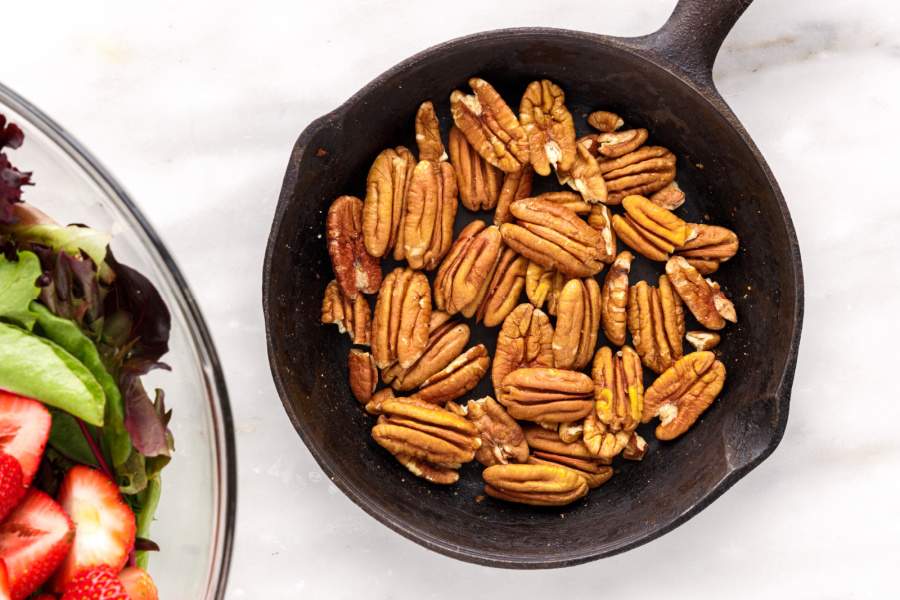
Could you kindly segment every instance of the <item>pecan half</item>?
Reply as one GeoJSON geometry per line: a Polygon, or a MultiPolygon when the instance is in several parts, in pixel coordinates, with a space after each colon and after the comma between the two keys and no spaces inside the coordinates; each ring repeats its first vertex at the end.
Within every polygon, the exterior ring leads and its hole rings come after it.
{"type": "Polygon", "coordinates": [[[659,206],[670,210],[674,210],[681,206],[685,200],[685,195],[676,181],[672,181],[661,189],[655,192],[649,197],[650,201],[659,206]]]}
{"type": "Polygon", "coordinates": [[[378,257],[385,256],[397,241],[401,223],[404,213],[406,197],[416,163],[411,151],[399,145],[396,149],[387,148],[377,156],[368,173],[366,184],[366,195],[363,210],[363,228],[365,247],[369,254],[378,257]]]}
{"type": "Polygon", "coordinates": [[[455,123],[475,150],[491,164],[505,172],[516,172],[529,162],[528,142],[525,132],[515,114],[491,85],[479,78],[472,78],[468,82],[475,95],[467,95],[456,89],[450,95],[451,112],[455,123]]]}
{"type": "Polygon", "coordinates": [[[646,195],[660,190],[675,180],[676,171],[675,166],[676,160],[675,155],[665,148],[658,146],[645,146],[617,158],[599,162],[599,167],[605,181],[608,192],[607,203],[618,204],[626,197],[632,195],[646,195]]]}
{"type": "Polygon", "coordinates": [[[362,404],[368,403],[376,389],[378,378],[378,373],[373,356],[368,352],[356,349],[351,349],[348,358],[348,364],[349,382],[351,391],[356,399],[362,404]]]}
{"type": "Polygon", "coordinates": [[[590,226],[600,232],[603,242],[601,248],[603,256],[602,257],[603,262],[610,263],[616,255],[616,237],[612,225],[609,210],[604,204],[595,204],[591,208],[587,221],[590,226]]]}
{"type": "Polygon", "coordinates": [[[573,118],[565,105],[565,94],[559,86],[548,80],[533,81],[527,88],[520,103],[519,120],[526,134],[530,153],[530,160],[535,172],[546,177],[551,173],[551,168],[567,171],[572,168],[576,153],[575,144],[575,130],[573,118]]]}
{"type": "Polygon", "coordinates": [[[487,226],[483,221],[475,220],[463,229],[439,268],[435,278],[435,302],[438,308],[452,315],[461,312],[468,317],[474,315],[489,287],[493,273],[499,260],[502,247],[502,242],[499,230],[496,226],[487,226]]]}
{"type": "Polygon", "coordinates": [[[385,369],[382,374],[383,383],[390,385],[397,391],[406,391],[414,389],[447,366],[460,355],[470,338],[470,332],[468,324],[446,320],[435,325],[435,315],[447,315],[441,311],[433,311],[428,341],[425,350],[419,359],[409,367],[405,369],[396,363],[385,369]]]}
{"type": "Polygon", "coordinates": [[[506,173],[503,180],[503,184],[501,188],[494,215],[494,221],[495,225],[500,225],[511,220],[510,206],[513,202],[531,196],[533,179],[533,171],[530,166],[526,166],[514,173],[506,173]]]}
{"type": "Polygon", "coordinates": [[[615,215],[612,220],[613,228],[620,239],[641,255],[651,260],[663,262],[668,260],[669,254],[681,247],[697,234],[693,227],[669,211],[654,204],[642,196],[628,196],[623,200],[626,216],[615,215]]]}
{"type": "Polygon", "coordinates": [[[327,214],[326,227],[327,246],[336,279],[344,295],[352,300],[356,298],[359,291],[367,294],[376,292],[381,284],[382,274],[378,259],[367,252],[364,241],[363,228],[363,202],[354,196],[340,196],[331,205],[327,214]]]}
{"type": "Polygon", "coordinates": [[[664,371],[683,355],[682,339],[685,331],[684,314],[681,302],[673,290],[668,278],[664,275],[659,278],[659,288],[651,286],[644,281],[639,282],[629,289],[629,297],[627,319],[635,347],[645,366],[657,373],[664,371]]]}
{"type": "Polygon", "coordinates": [[[483,300],[476,314],[477,321],[483,321],[486,326],[493,327],[500,325],[517,304],[525,283],[526,269],[529,261],[509,248],[505,248],[497,264],[483,300]]]}
{"type": "Polygon", "coordinates": [[[415,118],[415,128],[416,140],[419,152],[419,159],[435,162],[448,160],[441,138],[440,125],[433,105],[429,100],[420,105],[415,118]]]}
{"type": "Polygon", "coordinates": [[[388,367],[396,361],[404,368],[408,368],[415,363],[425,350],[428,340],[429,323],[431,312],[431,290],[427,279],[423,273],[401,268],[397,268],[386,277],[378,295],[372,321],[372,350],[377,366],[382,369],[388,367]]]}
{"type": "Polygon", "coordinates": [[[590,126],[604,133],[611,133],[621,128],[624,124],[624,120],[618,115],[612,112],[599,110],[595,111],[588,115],[587,121],[590,126]]]}
{"type": "Polygon", "coordinates": [[[594,411],[584,420],[584,443],[591,453],[605,459],[611,459],[624,450],[641,420],[642,416],[644,392],[640,360],[636,352],[628,346],[624,346],[620,351],[614,354],[610,347],[602,347],[595,356],[592,371],[595,388],[595,398],[594,411]]]}
{"type": "Polygon", "coordinates": [[[553,202],[536,198],[527,198],[513,203],[510,208],[517,222],[501,224],[500,231],[506,244],[527,258],[548,268],[557,269],[572,277],[590,277],[603,269],[603,242],[601,233],[591,227],[574,212],[553,202]]]}
{"type": "Polygon", "coordinates": [[[461,203],[469,210],[476,211],[493,209],[497,205],[504,173],[487,162],[472,148],[459,128],[452,126],[449,136],[450,161],[456,174],[461,203]]]}
{"type": "Polygon", "coordinates": [[[395,251],[395,259],[405,258],[412,268],[430,270],[435,269],[449,249],[452,242],[454,221],[458,206],[456,177],[452,166],[445,162],[420,161],[414,169],[407,197],[403,221],[403,257],[398,257],[395,251]]]}
{"type": "Polygon", "coordinates": [[[325,324],[336,324],[340,333],[347,333],[354,344],[359,345],[370,345],[370,327],[371,309],[364,296],[358,294],[355,300],[351,300],[344,296],[336,280],[332,280],[327,286],[323,298],[321,314],[321,322],[325,324]]]}
{"type": "Polygon", "coordinates": [[[738,322],[734,306],[721,290],[718,284],[708,279],[704,279],[697,269],[688,263],[686,258],[679,256],[674,256],[666,263],[666,272],[672,283],[677,293],[700,324],[708,329],[717,330],[724,328],[726,320],[732,322],[738,322]]]}
{"type": "Polygon", "coordinates": [[[495,391],[498,396],[504,377],[517,369],[525,367],[553,367],[552,341],[553,328],[546,314],[532,305],[526,303],[518,306],[506,317],[498,335],[492,370],[492,381],[495,391]]]}
{"type": "Polygon", "coordinates": [[[555,367],[562,369],[581,370],[590,363],[598,337],[601,308],[601,294],[600,287],[594,279],[571,279],[565,285],[560,295],[557,321],[552,343],[555,367]]]}
{"type": "Polygon", "coordinates": [[[450,484],[459,479],[456,470],[460,465],[471,461],[481,443],[477,428],[465,418],[436,406],[400,399],[389,399],[382,403],[380,409],[381,415],[372,431],[372,436],[376,442],[392,454],[413,473],[435,483],[450,484]]]}
{"type": "Polygon", "coordinates": [[[648,131],[642,128],[594,134],[590,134],[579,140],[593,155],[608,158],[618,158],[638,149],[648,139],[648,131]]]}
{"type": "Polygon", "coordinates": [[[575,421],[584,417],[591,411],[593,404],[593,383],[589,377],[580,372],[551,368],[520,368],[506,375],[502,381],[498,401],[505,406],[513,418],[543,423],[565,423],[575,421]]]}
{"type": "Polygon", "coordinates": [[[527,462],[534,464],[550,464],[563,466],[574,470],[584,477],[590,488],[594,488],[606,482],[613,475],[613,470],[609,465],[609,461],[591,454],[580,439],[568,443],[561,440],[554,432],[539,426],[530,426],[523,429],[527,441],[532,453],[527,462]]]}
{"type": "Polygon", "coordinates": [[[688,342],[698,351],[711,350],[719,345],[721,338],[718,333],[705,331],[688,331],[685,337],[688,342]]]}
{"type": "Polygon", "coordinates": [[[658,416],[661,420],[655,432],[657,438],[663,440],[671,440],[683,434],[709,406],[719,394],[724,384],[726,373],[724,365],[716,359],[712,352],[702,351],[686,355],[656,379],[648,389],[645,395],[642,421],[646,423],[658,416]]]}
{"type": "Polygon", "coordinates": [[[592,203],[603,203],[607,201],[608,195],[608,190],[597,160],[580,140],[576,145],[576,153],[571,169],[567,170],[557,169],[557,178],[560,184],[567,185],[581,194],[585,201],[592,203]]]}
{"type": "Polygon", "coordinates": [[[413,395],[415,399],[429,403],[443,405],[462,396],[472,390],[487,372],[490,362],[490,357],[484,345],[479,344],[470,348],[453,360],[445,367],[424,381],[418,391],[413,395]]]}
{"type": "Polygon", "coordinates": [[[719,226],[699,224],[691,225],[697,233],[696,237],[688,241],[678,250],[677,254],[684,257],[703,275],[709,275],[717,270],[721,262],[725,262],[734,256],[738,249],[739,243],[737,235],[729,229],[719,226]]]}
{"type": "Polygon", "coordinates": [[[482,443],[475,456],[476,460],[487,467],[496,464],[523,463],[528,459],[529,451],[522,429],[516,421],[509,416],[504,408],[492,398],[488,396],[477,400],[470,400],[466,406],[467,418],[473,423],[480,433],[482,443]]]}
{"type": "Polygon", "coordinates": [[[526,270],[526,294],[530,302],[538,308],[542,308],[545,302],[547,303],[547,312],[552,315],[556,315],[558,303],[558,297],[569,278],[557,270],[546,268],[540,264],[529,260],[526,270]]]}
{"type": "Polygon", "coordinates": [[[609,341],[618,346],[624,345],[626,340],[626,333],[629,281],[629,276],[633,255],[627,251],[623,251],[616,258],[605,277],[601,293],[601,321],[605,335],[609,341]]]}
{"type": "Polygon", "coordinates": [[[589,488],[584,478],[575,471],[561,466],[541,464],[506,464],[487,467],[482,474],[485,482],[484,490],[487,495],[500,500],[517,503],[538,506],[565,506],[585,496],[589,488]]]}

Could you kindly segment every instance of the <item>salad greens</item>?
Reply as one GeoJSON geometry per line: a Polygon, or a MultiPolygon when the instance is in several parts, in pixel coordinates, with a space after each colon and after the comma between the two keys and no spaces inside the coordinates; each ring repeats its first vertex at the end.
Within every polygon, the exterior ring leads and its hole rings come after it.
{"type": "Polygon", "coordinates": [[[18,148],[25,138],[21,130],[0,114],[0,389],[39,400],[50,408],[52,422],[47,451],[34,484],[53,495],[67,470],[77,463],[104,470],[117,484],[135,514],[138,538],[136,564],[146,568],[146,551],[159,549],[148,537],[162,489],[161,472],[174,453],[174,439],[168,427],[172,412],[166,409],[163,390],[155,390],[151,398],[140,379],[154,369],[169,369],[160,359],[168,350],[171,316],[160,294],[145,276],[116,260],[109,248],[111,235],[80,225],[63,226],[21,201],[22,186],[31,185],[31,173],[19,171],[9,161],[3,148],[18,148]]]}

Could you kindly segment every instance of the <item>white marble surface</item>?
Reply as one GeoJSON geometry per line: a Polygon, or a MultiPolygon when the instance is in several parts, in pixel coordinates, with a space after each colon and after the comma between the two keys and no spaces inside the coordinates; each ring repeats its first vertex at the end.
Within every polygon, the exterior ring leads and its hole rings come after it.
{"type": "Polygon", "coordinates": [[[371,520],[325,479],[285,418],[268,373],[260,301],[260,265],[287,155],[297,134],[313,118],[333,108],[374,76],[417,50],[458,35],[504,26],[547,25],[630,35],[652,31],[666,19],[674,1],[578,0],[489,3],[482,0],[456,0],[452,7],[425,2],[331,0],[327,2],[153,2],[27,2],[4,5],[4,48],[0,78],[52,115],[98,155],[133,194],[180,262],[208,319],[225,366],[236,418],[240,468],[240,506],[229,598],[402,598],[693,597],[833,599],[897,597],[896,570],[900,560],[900,452],[896,374],[900,280],[900,207],[894,185],[900,135],[900,7],[891,0],[861,2],[756,0],[728,38],[715,69],[716,82],[767,158],[790,205],[801,242],[806,282],[806,318],[790,418],[783,443],[771,458],[700,515],[662,539],[614,559],[554,572],[507,572],[463,564],[423,550],[371,520]]]}

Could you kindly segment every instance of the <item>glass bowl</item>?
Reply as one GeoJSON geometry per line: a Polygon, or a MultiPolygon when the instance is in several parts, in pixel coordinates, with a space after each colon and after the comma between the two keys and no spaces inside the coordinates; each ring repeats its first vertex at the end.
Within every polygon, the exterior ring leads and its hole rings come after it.
{"type": "Polygon", "coordinates": [[[145,378],[146,388],[163,387],[168,406],[173,409],[172,429],[176,443],[176,454],[163,473],[162,499],[150,535],[162,548],[151,556],[149,570],[157,583],[161,598],[223,599],[232,549],[236,501],[236,457],[231,414],[223,373],[204,319],[175,262],[149,224],[118,182],[105,170],[93,156],[57,124],[10,89],[0,84],[0,111],[25,131],[25,144],[10,153],[11,161],[22,170],[33,171],[34,186],[25,189],[24,199],[62,223],[83,223],[115,235],[111,244],[118,260],[140,271],[155,284],[172,313],[170,351],[162,359],[172,367],[172,372],[154,371],[145,378]]]}

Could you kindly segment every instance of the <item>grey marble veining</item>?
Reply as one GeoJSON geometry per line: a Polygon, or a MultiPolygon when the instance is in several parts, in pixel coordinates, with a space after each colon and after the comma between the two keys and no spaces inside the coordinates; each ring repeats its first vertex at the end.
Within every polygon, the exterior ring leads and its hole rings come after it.
{"type": "Polygon", "coordinates": [[[895,191],[900,123],[900,7],[888,0],[861,2],[756,0],[726,42],[714,71],[717,84],[768,160],[791,207],[803,251],[806,286],[806,319],[789,425],[783,442],[772,458],[688,524],[648,546],[605,561],[556,572],[508,572],[467,565],[427,552],[377,524],[336,490],[320,472],[284,415],[268,374],[260,302],[260,268],[271,216],[290,148],[300,129],[396,62],[431,44],[479,30],[522,25],[545,25],[631,36],[658,28],[674,5],[673,0],[490,3],[462,0],[453,3],[333,0],[328,2],[161,2],[140,5],[92,1],[62,4],[27,2],[5,8],[5,57],[0,63],[0,78],[56,118],[95,153],[129,189],[180,262],[207,317],[226,368],[236,419],[240,468],[240,508],[230,598],[383,598],[790,597],[799,599],[891,597],[897,593],[893,575],[900,560],[898,397],[894,380],[900,335],[900,206],[895,191]]]}

